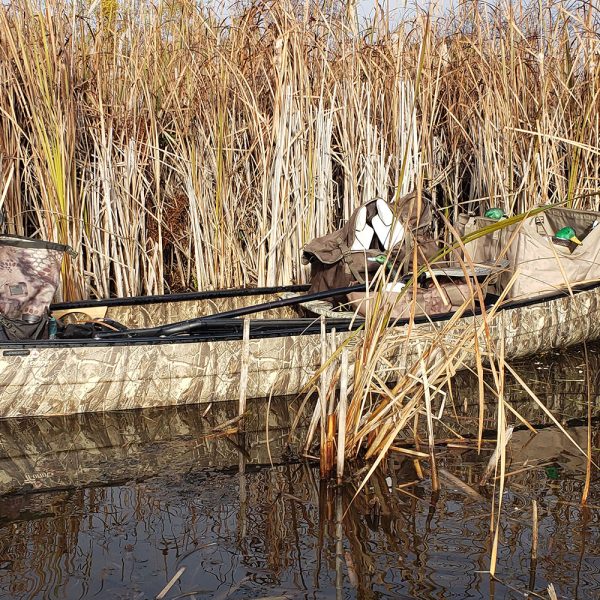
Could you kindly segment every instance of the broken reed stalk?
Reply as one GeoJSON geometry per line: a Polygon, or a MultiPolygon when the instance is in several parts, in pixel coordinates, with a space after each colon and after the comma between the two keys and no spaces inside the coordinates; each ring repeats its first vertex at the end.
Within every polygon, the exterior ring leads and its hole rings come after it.
{"type": "MultiPolygon", "coordinates": [[[[419,430],[418,426],[419,422],[419,414],[417,413],[414,418],[413,427],[413,433],[414,439],[415,449],[418,453],[420,451],[420,447],[419,430]]],[[[415,468],[415,472],[419,480],[423,480],[423,470],[422,470],[419,458],[415,458],[413,462],[415,468]]]]}
{"type": "MultiPolygon", "coordinates": [[[[325,357],[326,361],[323,365],[322,381],[324,381],[324,398],[328,398],[326,413],[326,423],[325,440],[324,444],[321,448],[320,469],[322,479],[328,479],[332,476],[336,462],[336,452],[335,448],[336,440],[338,412],[336,412],[336,403],[337,398],[333,386],[333,374],[335,362],[332,358],[336,350],[336,331],[334,327],[330,333],[328,353],[325,357]]],[[[341,410],[338,402],[337,411],[341,410]]]]}
{"type": "MultiPolygon", "coordinates": [[[[420,360],[421,371],[425,401],[425,406],[427,423],[428,437],[428,443],[431,477],[432,490],[435,492],[439,491],[439,485],[437,469],[435,457],[435,443],[433,427],[433,423],[430,388],[426,368],[422,358],[420,360]]],[[[422,357],[422,345],[420,346],[420,353],[422,357]]]]}
{"type": "Polygon", "coordinates": [[[185,571],[187,567],[183,566],[173,576],[160,592],[156,595],[156,600],[162,600],[166,597],[168,593],[185,571]]]}
{"type": "Polygon", "coordinates": [[[246,411],[247,395],[247,390],[249,378],[250,348],[250,319],[246,316],[243,320],[243,332],[242,343],[241,364],[240,373],[239,396],[238,416],[243,416],[246,411]]]}
{"type": "MultiPolygon", "coordinates": [[[[492,368],[498,391],[497,422],[497,447],[499,462],[499,478],[498,483],[494,482],[494,486],[498,488],[496,491],[497,499],[497,508],[494,520],[494,510],[492,510],[490,530],[493,534],[492,548],[490,559],[490,574],[493,578],[495,574],[497,562],[500,530],[500,522],[504,492],[506,469],[506,447],[512,433],[512,428],[506,428],[506,417],[504,396],[505,376],[505,364],[504,360],[505,352],[504,336],[502,335],[500,342],[498,365],[498,370],[495,369],[493,361],[491,362],[492,368]]],[[[498,463],[496,463],[496,472],[498,469],[498,463]]],[[[491,507],[494,509],[493,502],[491,507]]]]}
{"type": "Polygon", "coordinates": [[[329,439],[330,424],[328,416],[328,400],[329,376],[328,353],[329,347],[326,329],[326,320],[324,316],[320,317],[320,344],[321,358],[319,396],[320,418],[321,427],[320,430],[320,464],[321,478],[325,479],[331,468],[330,459],[331,461],[329,439]]]}
{"type": "Polygon", "coordinates": [[[505,448],[512,436],[514,428],[513,426],[508,426],[503,435],[497,438],[497,444],[480,479],[479,484],[481,486],[485,485],[493,473],[497,470],[498,462],[505,448]]]}
{"type": "Polygon", "coordinates": [[[321,479],[328,479],[332,476],[336,462],[335,444],[336,434],[336,423],[337,421],[335,412],[327,415],[325,445],[321,448],[320,467],[320,471],[321,479]]]}
{"type": "Polygon", "coordinates": [[[537,501],[534,499],[532,502],[532,536],[531,559],[532,563],[537,560],[538,536],[538,512],[537,501]]]}
{"type": "MultiPolygon", "coordinates": [[[[326,329],[326,318],[321,315],[320,322],[320,342],[321,360],[320,377],[319,398],[319,402],[321,414],[321,423],[325,426],[327,415],[327,410],[328,404],[327,395],[329,384],[328,377],[329,373],[328,362],[328,343],[326,329]]],[[[321,439],[321,444],[324,444],[326,438],[322,434],[321,439]]]]}
{"type": "Polygon", "coordinates": [[[529,593],[526,597],[534,597],[533,594],[536,587],[537,556],[538,542],[538,511],[537,502],[534,498],[532,501],[532,543],[530,557],[529,579],[528,588],[529,593]]]}

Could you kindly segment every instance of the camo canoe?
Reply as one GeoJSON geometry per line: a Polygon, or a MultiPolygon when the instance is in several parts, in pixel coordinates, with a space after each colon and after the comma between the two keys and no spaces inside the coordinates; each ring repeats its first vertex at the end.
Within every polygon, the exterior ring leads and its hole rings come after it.
{"type": "MultiPolygon", "coordinates": [[[[47,416],[235,400],[242,392],[247,399],[300,393],[321,367],[324,348],[335,347],[351,336],[350,347],[361,342],[364,331],[350,313],[333,313],[322,301],[304,305],[300,311],[290,307],[260,314],[248,321],[250,336],[244,340],[242,319],[230,319],[214,322],[211,327],[186,336],[128,338],[105,340],[48,340],[25,342],[2,342],[0,360],[0,418],[28,416],[47,416]]],[[[600,283],[573,290],[573,295],[564,294],[504,305],[488,316],[486,339],[493,344],[503,343],[506,358],[517,358],[600,338],[600,283]]],[[[87,318],[101,316],[109,317],[131,328],[149,327],[256,303],[278,297],[282,288],[264,288],[259,290],[230,290],[185,295],[82,302],[53,306],[56,315],[76,312],[87,318]]],[[[483,316],[475,314],[458,319],[449,327],[451,315],[417,321],[409,328],[404,320],[389,328],[385,334],[386,358],[398,372],[414,363],[435,339],[438,352],[450,352],[471,332],[483,335],[483,316]]],[[[472,366],[475,358],[467,352],[457,368],[472,366]]]]}

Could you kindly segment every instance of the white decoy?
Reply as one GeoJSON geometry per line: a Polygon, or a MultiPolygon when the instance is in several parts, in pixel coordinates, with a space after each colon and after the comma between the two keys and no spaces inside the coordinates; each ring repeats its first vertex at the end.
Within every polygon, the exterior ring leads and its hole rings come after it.
{"type": "Polygon", "coordinates": [[[355,251],[368,250],[369,248],[375,232],[372,227],[367,224],[367,209],[363,206],[358,211],[355,222],[355,237],[350,250],[355,251]]]}
{"type": "Polygon", "coordinates": [[[407,285],[401,282],[396,282],[394,283],[390,283],[386,284],[385,289],[386,292],[396,293],[400,293],[406,286],[407,285]]]}
{"type": "Polygon", "coordinates": [[[377,208],[377,214],[371,219],[371,223],[384,249],[387,250],[393,247],[404,239],[405,230],[402,224],[398,221],[394,222],[394,216],[389,204],[382,199],[378,199],[376,204],[377,208]]]}

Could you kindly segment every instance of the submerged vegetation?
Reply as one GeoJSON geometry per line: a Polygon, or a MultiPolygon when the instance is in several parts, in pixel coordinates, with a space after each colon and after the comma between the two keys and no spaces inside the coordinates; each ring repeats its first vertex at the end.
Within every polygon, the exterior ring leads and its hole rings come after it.
{"type": "Polygon", "coordinates": [[[353,2],[243,2],[220,12],[192,0],[119,1],[15,0],[0,6],[0,198],[9,230],[69,243],[82,252],[65,275],[64,293],[67,298],[155,293],[197,288],[283,283],[305,279],[298,260],[303,243],[332,229],[360,203],[377,195],[391,199],[422,184],[451,218],[462,212],[501,205],[509,215],[548,201],[564,201],[583,207],[597,206],[599,136],[598,107],[598,11],[592,6],[561,2],[484,4],[470,1],[451,11],[407,9],[392,15],[377,9],[369,20],[358,19],[353,2]]]}

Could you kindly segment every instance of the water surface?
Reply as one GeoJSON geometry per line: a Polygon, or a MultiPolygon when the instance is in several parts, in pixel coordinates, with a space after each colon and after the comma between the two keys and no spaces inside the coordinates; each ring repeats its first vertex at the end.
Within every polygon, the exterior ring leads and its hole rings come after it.
{"type": "MultiPolygon", "coordinates": [[[[297,416],[300,403],[282,399],[253,404],[244,434],[232,434],[236,403],[201,407],[190,407],[47,419],[28,419],[0,421],[0,599],[154,599],[179,572],[165,599],[320,598],[523,598],[527,589],[546,597],[545,589],[552,582],[560,598],[600,598],[600,475],[593,467],[587,508],[580,506],[587,461],[556,427],[540,427],[537,436],[523,428],[515,432],[508,451],[509,473],[503,500],[496,581],[488,575],[491,542],[490,523],[494,485],[478,485],[493,447],[478,454],[474,449],[440,446],[438,452],[442,491],[433,493],[428,478],[419,481],[413,460],[396,453],[358,495],[359,476],[340,487],[320,483],[318,467],[287,451],[289,425],[297,416]],[[531,559],[533,501],[538,508],[538,560],[531,559]]],[[[569,420],[585,416],[589,401],[596,416],[600,413],[596,380],[588,390],[582,352],[577,350],[519,366],[538,395],[568,427],[575,443],[587,447],[587,427],[569,420]]],[[[452,427],[476,428],[476,381],[463,375],[455,386],[452,427]]],[[[506,397],[531,423],[547,424],[551,421],[512,383],[506,397]]],[[[600,426],[592,427],[595,464],[599,464],[600,426]]],[[[591,371],[596,372],[599,354],[594,347],[590,351],[591,371]]],[[[496,409],[488,407],[486,425],[493,426],[496,409]]],[[[300,419],[300,438],[308,420],[300,419]]]]}

